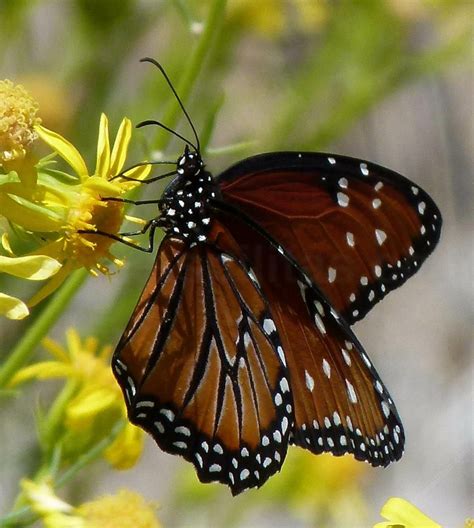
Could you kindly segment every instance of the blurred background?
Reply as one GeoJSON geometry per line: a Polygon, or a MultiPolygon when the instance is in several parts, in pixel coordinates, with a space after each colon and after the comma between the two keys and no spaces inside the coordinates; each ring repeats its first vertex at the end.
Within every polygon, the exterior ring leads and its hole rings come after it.
{"type": "MultiPolygon", "coordinates": [[[[120,473],[99,462],[85,469],[61,495],[75,502],[127,486],[159,504],[158,514],[163,526],[369,527],[378,520],[381,506],[389,496],[403,496],[446,527],[458,527],[473,510],[472,229],[473,114],[472,35],[474,4],[471,0],[369,0],[328,2],[313,0],[228,0],[226,10],[219,10],[203,42],[204,22],[218,2],[207,0],[67,0],[0,0],[0,76],[24,85],[39,102],[42,123],[66,136],[86,154],[89,167],[94,165],[99,114],[106,111],[114,131],[124,115],[136,123],[144,119],[163,119],[189,137],[189,128],[178,113],[168,87],[153,66],[138,63],[146,55],[160,60],[181,94],[205,147],[205,160],[214,174],[245,156],[269,150],[321,150],[368,159],[404,174],[427,190],[441,209],[445,221],[440,245],[419,274],[377,306],[355,329],[393,395],[406,429],[407,445],[403,459],[386,469],[374,469],[349,458],[315,457],[293,448],[283,470],[261,489],[234,498],[221,486],[199,484],[189,463],[161,452],[149,438],[142,459],[133,469],[120,473]]],[[[82,336],[95,335],[104,343],[116,344],[130,315],[154,259],[115,244],[113,251],[128,263],[116,277],[89,278],[49,336],[63,343],[65,329],[73,325],[82,336]]],[[[33,419],[38,400],[47,401],[49,392],[33,384],[20,397],[0,401],[0,513],[8,512],[18,489],[18,480],[34,468],[36,434],[33,419]]],[[[133,161],[162,153],[168,159],[176,159],[183,145],[166,135],[147,130],[135,133],[133,161]]],[[[0,362],[5,358],[31,320],[19,321],[0,320],[0,362]]],[[[158,183],[141,196],[156,197],[162,190],[158,183]]]]}

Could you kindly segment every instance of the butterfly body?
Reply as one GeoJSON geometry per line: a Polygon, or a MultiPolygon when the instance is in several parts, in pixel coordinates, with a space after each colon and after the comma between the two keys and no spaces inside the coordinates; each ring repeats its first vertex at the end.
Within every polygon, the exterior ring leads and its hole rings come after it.
{"type": "Polygon", "coordinates": [[[160,199],[161,218],[165,233],[150,277],[113,357],[113,370],[124,392],[130,419],[148,431],[165,451],[181,455],[193,463],[202,482],[218,481],[229,485],[233,494],[261,485],[281,467],[290,443],[317,453],[328,452],[338,455],[348,453],[375,466],[384,466],[402,457],[405,434],[392,398],[350,326],[365,315],[378,301],[412,275],[438,243],[442,218],[434,202],[422,189],[398,174],[366,161],[329,154],[288,152],[259,155],[240,162],[214,179],[205,169],[199,153],[187,150],[177,162],[177,174],[160,199]]]}
{"type": "Polygon", "coordinates": [[[220,193],[210,173],[204,170],[204,165],[198,152],[190,152],[187,148],[177,162],[177,175],[166,188],[160,201],[161,223],[165,232],[181,237],[192,243],[202,243],[207,239],[211,221],[209,209],[209,201],[216,198],[220,193]]]}

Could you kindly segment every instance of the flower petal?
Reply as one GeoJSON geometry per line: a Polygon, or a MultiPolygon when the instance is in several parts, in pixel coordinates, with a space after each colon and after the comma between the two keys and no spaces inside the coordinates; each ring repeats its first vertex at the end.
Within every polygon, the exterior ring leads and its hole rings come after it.
{"type": "Polygon", "coordinates": [[[97,157],[95,175],[102,178],[107,178],[110,167],[110,148],[108,124],[108,120],[105,114],[102,112],[100,120],[98,140],[97,151],[97,157]]]}
{"type": "Polygon", "coordinates": [[[19,299],[2,293],[0,293],[0,315],[3,315],[10,319],[15,320],[19,320],[24,318],[29,315],[29,310],[25,303],[19,299]]]}
{"type": "Polygon", "coordinates": [[[398,524],[412,528],[443,528],[427,516],[411,503],[401,498],[393,497],[386,502],[381,511],[381,516],[397,525],[398,524]]]}
{"type": "Polygon", "coordinates": [[[119,196],[122,192],[121,186],[114,182],[110,182],[103,178],[96,176],[94,176],[87,179],[88,180],[84,183],[84,187],[99,194],[103,196],[119,196]]]}
{"type": "Polygon", "coordinates": [[[40,515],[45,515],[53,513],[65,512],[69,512],[73,510],[72,506],[58,498],[54,493],[52,486],[45,482],[36,483],[30,480],[25,479],[21,481],[21,486],[33,510],[40,515]]]}
{"type": "Polygon", "coordinates": [[[21,383],[34,379],[42,380],[54,378],[70,378],[77,377],[74,367],[69,364],[65,364],[55,361],[44,361],[23,368],[16,373],[8,383],[8,387],[11,388],[21,383]]]}
{"type": "Polygon", "coordinates": [[[48,278],[57,273],[61,267],[61,263],[51,257],[43,255],[35,255],[20,257],[8,257],[0,255],[0,271],[18,277],[30,280],[43,280],[48,278]]]}
{"type": "MultiPolygon", "coordinates": [[[[151,170],[152,165],[146,164],[148,165],[144,165],[136,167],[127,171],[125,175],[127,178],[131,178],[142,181],[148,176],[151,170]]],[[[120,179],[121,184],[122,188],[128,190],[134,188],[139,184],[137,182],[129,181],[124,179],[120,179]]]]}
{"type": "Polygon", "coordinates": [[[83,181],[88,175],[88,171],[84,160],[78,150],[67,140],[59,134],[39,125],[36,125],[35,130],[41,139],[46,143],[62,157],[74,170],[83,181]]]}
{"type": "Polygon", "coordinates": [[[25,201],[20,202],[18,199],[14,199],[7,194],[0,193],[0,206],[1,216],[5,217],[11,222],[23,227],[26,231],[41,232],[55,232],[59,230],[61,226],[61,220],[59,216],[52,211],[40,205],[25,201]]]}
{"type": "Polygon", "coordinates": [[[121,123],[114,143],[112,153],[110,165],[109,178],[118,174],[124,165],[132,132],[132,127],[130,119],[124,118],[121,123]]]}
{"type": "Polygon", "coordinates": [[[67,422],[69,427],[73,429],[79,429],[83,427],[83,425],[89,423],[91,418],[102,412],[108,408],[117,404],[117,394],[107,388],[99,388],[84,395],[84,392],[78,394],[68,407],[67,412],[67,422]]]}
{"type": "Polygon", "coordinates": [[[80,516],[86,520],[86,525],[90,528],[94,527],[135,528],[160,528],[160,524],[157,519],[155,514],[156,506],[149,504],[138,494],[124,489],[113,495],[104,496],[93,501],[85,503],[78,507],[76,511],[80,516]]]}
{"type": "Polygon", "coordinates": [[[54,275],[28,302],[28,307],[33,307],[54,292],[64,281],[69,275],[74,268],[73,264],[67,262],[65,265],[63,265],[59,272],[54,275]]]}
{"type": "Polygon", "coordinates": [[[129,469],[135,465],[140,457],[143,450],[144,440],[144,435],[142,430],[128,422],[110,446],[106,450],[104,454],[106,459],[114,468],[122,470],[129,469]]]}

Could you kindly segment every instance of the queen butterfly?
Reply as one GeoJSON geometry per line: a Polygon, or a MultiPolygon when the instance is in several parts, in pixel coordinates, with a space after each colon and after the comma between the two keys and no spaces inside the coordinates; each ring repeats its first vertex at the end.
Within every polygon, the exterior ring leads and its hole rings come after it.
{"type": "Polygon", "coordinates": [[[416,272],[438,242],[442,220],[438,208],[425,191],[403,176],[370,162],[332,154],[296,152],[281,152],[258,155],[239,162],[214,179],[202,161],[198,137],[184,107],[161,66],[152,59],[145,59],[160,68],[195,133],[196,145],[186,140],[185,152],[176,162],[175,176],[158,201],[160,215],[148,223],[152,251],[154,230],[159,226],[165,230],[151,274],[113,357],[113,370],[124,394],[130,420],[149,432],[164,451],[180,455],[194,464],[201,482],[218,481],[228,485],[234,495],[262,484],[282,466],[290,443],[317,453],[330,452],[337,456],[348,453],[375,466],[385,466],[401,457],[404,446],[404,431],[393,401],[350,325],[362,318],[376,303],[416,272]]]}

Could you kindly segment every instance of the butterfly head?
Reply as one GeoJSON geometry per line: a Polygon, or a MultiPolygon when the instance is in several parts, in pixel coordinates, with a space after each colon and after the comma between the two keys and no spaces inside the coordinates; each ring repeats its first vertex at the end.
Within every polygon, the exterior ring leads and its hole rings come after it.
{"type": "Polygon", "coordinates": [[[193,179],[199,175],[204,166],[200,153],[196,150],[191,151],[187,145],[186,145],[184,153],[178,158],[177,163],[177,174],[182,177],[186,179],[193,179]]]}

